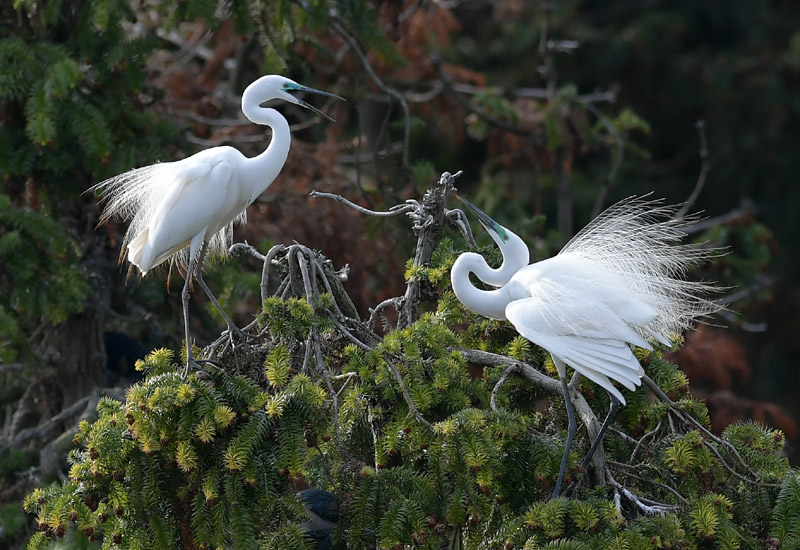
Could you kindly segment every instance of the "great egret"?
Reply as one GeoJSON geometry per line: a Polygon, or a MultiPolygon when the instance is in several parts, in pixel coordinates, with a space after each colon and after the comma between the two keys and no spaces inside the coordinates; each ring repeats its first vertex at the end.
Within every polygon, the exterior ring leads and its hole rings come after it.
{"type": "Polygon", "coordinates": [[[686,281],[680,278],[692,264],[709,256],[709,252],[692,245],[672,245],[682,239],[691,220],[674,218],[676,208],[637,198],[626,199],[609,208],[578,233],[556,256],[529,265],[529,251],[522,239],[493,220],[466,199],[458,197],[476,216],[503,252],[503,263],[498,269],[492,269],[481,255],[469,252],[459,255],[451,270],[452,288],[462,304],[476,313],[494,319],[510,321],[521,335],[550,353],[562,384],[569,421],[568,437],[554,492],[554,498],[559,495],[570,448],[577,427],[571,405],[566,378],[567,365],[605,389],[612,396],[612,409],[590,451],[591,456],[612,418],[618,404],[625,404],[625,398],[610,380],[615,380],[633,392],[643,372],[629,345],[653,349],[647,339],[652,338],[669,346],[671,334],[689,328],[694,318],[717,311],[720,307],[703,297],[714,288],[708,283],[686,281]],[[470,282],[470,272],[495,290],[479,290],[470,282]]]}
{"type": "Polygon", "coordinates": [[[182,294],[188,367],[192,360],[188,318],[189,284],[193,275],[223,316],[231,334],[239,332],[202,279],[202,265],[206,254],[212,249],[225,253],[232,240],[233,223],[246,223],[246,209],[277,177],[287,158],[291,142],[290,128],[285,118],[274,109],[262,107],[262,103],[278,98],[301,106],[334,121],[327,115],[289,92],[307,92],[342,99],[336,95],[304,86],[280,75],[267,75],[256,80],[245,89],[242,99],[242,111],[249,120],[256,124],[269,126],[272,131],[271,141],[264,152],[250,159],[231,146],[221,146],[202,151],[180,161],[160,163],[132,170],[104,181],[92,187],[90,191],[100,190],[105,207],[99,222],[104,223],[113,217],[130,222],[123,244],[129,262],[138,267],[143,275],[168,259],[186,267],[186,277],[182,294]]]}

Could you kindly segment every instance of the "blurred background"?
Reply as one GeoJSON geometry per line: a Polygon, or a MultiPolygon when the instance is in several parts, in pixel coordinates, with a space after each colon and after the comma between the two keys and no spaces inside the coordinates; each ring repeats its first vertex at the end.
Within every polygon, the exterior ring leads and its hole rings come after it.
{"type": "MultiPolygon", "coordinates": [[[[369,208],[384,209],[422,195],[444,171],[463,170],[458,190],[531,244],[534,259],[552,255],[597,213],[623,197],[647,194],[703,212],[706,219],[692,229],[691,239],[729,248],[728,254],[691,275],[725,284],[729,312],[690,334],[673,359],[689,374],[694,394],[708,403],[715,431],[748,417],[785,431],[791,463],[800,465],[798,375],[793,346],[800,295],[798,244],[800,189],[800,5],[790,1],[618,0],[607,1],[443,0],[434,1],[286,0],[68,2],[21,0],[0,5],[0,456],[1,526],[6,535],[22,528],[17,504],[33,481],[63,475],[57,459],[45,464],[43,451],[72,427],[94,388],[120,386],[136,377],[131,365],[153,347],[180,347],[182,324],[179,295],[183,277],[165,270],[143,279],[117,265],[124,225],[97,226],[99,207],[88,187],[132,167],[182,158],[207,147],[229,144],[252,156],[265,149],[270,133],[246,121],[240,111],[242,89],[261,74],[276,73],[347,98],[347,103],[311,101],[339,121],[334,125],[288,105],[279,107],[293,126],[293,146],[281,176],[248,211],[249,223],[235,234],[265,252],[271,244],[298,242],[322,251],[336,266],[351,265],[348,288],[362,314],[382,300],[402,293],[404,265],[415,244],[406,220],[366,218],[331,201],[309,198],[311,189],[337,193],[369,208]]],[[[206,279],[238,323],[248,323],[258,309],[260,267],[239,258],[210,265],[206,279]]],[[[225,326],[200,295],[192,297],[193,333],[201,346],[211,342],[225,326]]],[[[450,238],[466,246],[454,230],[450,238]]]]}

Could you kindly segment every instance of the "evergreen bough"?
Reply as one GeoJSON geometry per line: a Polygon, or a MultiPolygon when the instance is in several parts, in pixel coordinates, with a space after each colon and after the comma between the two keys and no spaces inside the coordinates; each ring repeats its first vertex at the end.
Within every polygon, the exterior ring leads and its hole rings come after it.
{"type": "MultiPolygon", "coordinates": [[[[686,376],[663,357],[664,347],[636,353],[660,389],[653,400],[644,389],[624,393],[628,402],[605,440],[605,484],[592,483],[578,465],[591,441],[580,435],[567,467],[566,497],[550,500],[566,435],[560,398],[499,366],[469,364],[460,349],[474,349],[497,354],[552,375],[553,365],[539,349],[519,337],[509,325],[476,317],[453,299],[446,274],[459,251],[445,238],[428,264],[412,273],[438,301],[413,323],[378,335],[364,322],[343,314],[341,288],[326,278],[324,257],[299,245],[268,257],[277,259],[288,297],[268,297],[258,318],[260,341],[246,350],[222,350],[201,370],[184,377],[180,359],[160,349],[138,364],[146,379],[128,389],[125,402],[101,399],[96,423],[82,422],[70,458],[70,480],[36,490],[25,499],[25,508],[37,517],[40,530],[29,542],[29,549],[44,548],[73,529],[102,542],[103,548],[310,548],[311,541],[300,528],[306,516],[296,492],[310,485],[335,493],[341,514],[332,537],[337,548],[461,548],[678,549],[683,548],[756,549],[782,540],[787,548],[798,541],[800,481],[781,454],[783,433],[752,423],[730,425],[721,438],[710,435],[706,406],[690,397],[686,376]],[[302,267],[315,275],[303,284],[295,276],[302,267]]],[[[592,410],[605,411],[609,398],[590,383],[579,387],[592,410]]]]}

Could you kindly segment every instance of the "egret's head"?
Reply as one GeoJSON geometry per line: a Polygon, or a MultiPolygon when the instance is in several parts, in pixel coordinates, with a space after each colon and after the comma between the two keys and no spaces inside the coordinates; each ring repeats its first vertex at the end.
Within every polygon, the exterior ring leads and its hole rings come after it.
{"type": "Polygon", "coordinates": [[[344,100],[343,98],[337,95],[305,86],[302,85],[288,78],[278,75],[267,75],[258,79],[248,86],[244,93],[243,101],[247,100],[249,96],[253,96],[257,99],[259,103],[273,99],[280,99],[306,108],[334,122],[335,120],[317,108],[292,94],[298,92],[312,93],[344,100]]]}
{"type": "Polygon", "coordinates": [[[457,197],[471,212],[475,214],[482,225],[501,249],[508,243],[511,237],[512,233],[496,222],[472,203],[459,195],[457,197]]]}
{"type": "MultiPolygon", "coordinates": [[[[492,269],[483,261],[484,268],[481,273],[475,271],[476,275],[486,283],[498,287],[506,284],[517,271],[528,264],[530,256],[527,246],[521,238],[496,222],[470,202],[458,195],[459,200],[472,212],[477,216],[480,222],[498,246],[503,254],[503,263],[498,269],[492,269]]],[[[499,319],[504,318],[501,311],[493,311],[491,317],[499,319]]],[[[468,253],[461,256],[468,257],[468,253]]]]}

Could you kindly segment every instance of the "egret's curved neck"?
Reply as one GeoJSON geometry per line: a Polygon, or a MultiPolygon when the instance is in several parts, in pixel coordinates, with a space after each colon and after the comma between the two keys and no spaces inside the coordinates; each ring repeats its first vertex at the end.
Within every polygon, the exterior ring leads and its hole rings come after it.
{"type": "Polygon", "coordinates": [[[469,274],[473,273],[481,280],[495,286],[505,285],[513,274],[499,273],[504,268],[492,269],[481,255],[475,253],[467,252],[458,257],[451,270],[451,281],[454,292],[463,305],[474,312],[487,317],[500,320],[506,320],[505,309],[510,300],[507,289],[502,286],[495,290],[486,291],[476,288],[470,280],[469,274]],[[496,284],[491,282],[493,280],[497,281],[504,277],[504,282],[496,284]]]}
{"type": "Polygon", "coordinates": [[[246,160],[242,168],[243,176],[240,180],[242,184],[252,183],[250,203],[267,188],[277,176],[281,170],[287,158],[291,143],[291,135],[288,123],[284,117],[274,109],[261,107],[258,102],[249,97],[246,90],[242,105],[242,109],[246,117],[256,124],[269,126],[272,131],[271,141],[265,151],[258,155],[246,160]]]}

